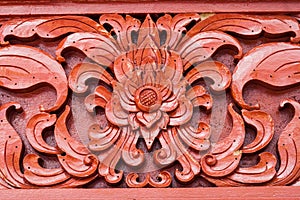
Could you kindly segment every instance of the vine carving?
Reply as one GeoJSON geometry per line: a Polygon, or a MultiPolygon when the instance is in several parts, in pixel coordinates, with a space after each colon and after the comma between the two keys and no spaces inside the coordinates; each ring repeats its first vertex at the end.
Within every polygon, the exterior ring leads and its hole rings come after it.
{"type": "Polygon", "coordinates": [[[0,188],[83,187],[104,177],[105,184],[124,184],[129,187],[171,187],[176,183],[191,183],[200,178],[218,186],[277,185],[291,184],[298,180],[300,173],[299,153],[300,145],[300,106],[298,96],[281,99],[281,103],[271,108],[277,112],[282,112],[277,108],[295,110],[293,115],[279,133],[273,115],[258,102],[253,104],[244,96],[248,84],[257,81],[274,92],[298,87],[300,82],[300,32],[297,17],[279,15],[215,14],[204,18],[196,14],[185,14],[137,17],[128,15],[110,14],[101,15],[98,22],[86,16],[58,16],[22,19],[13,19],[3,22],[0,31],[0,85],[3,92],[0,109],[0,188]],[[18,95],[29,94],[42,87],[55,90],[56,97],[51,104],[32,102],[29,111],[27,104],[17,98],[12,101],[3,97],[7,91],[18,95]],[[271,40],[245,50],[242,40],[255,40],[261,37],[271,40]],[[214,57],[224,51],[232,61],[231,67],[214,57]],[[17,115],[16,110],[22,113],[24,124],[16,127],[17,120],[10,117],[17,115]],[[256,156],[256,161],[246,165],[242,165],[249,156],[256,156]],[[215,105],[221,101],[225,102],[220,112],[215,105]],[[77,106],[84,107],[84,112],[75,114],[77,106]],[[269,146],[277,143],[276,151],[269,151],[269,146]],[[221,131],[225,123],[231,124],[226,131],[221,131]],[[55,163],[50,167],[46,164],[49,158],[55,163]],[[88,127],[84,132],[78,133],[83,127],[88,127]],[[87,119],[92,117],[96,120],[92,123],[87,119]]]}

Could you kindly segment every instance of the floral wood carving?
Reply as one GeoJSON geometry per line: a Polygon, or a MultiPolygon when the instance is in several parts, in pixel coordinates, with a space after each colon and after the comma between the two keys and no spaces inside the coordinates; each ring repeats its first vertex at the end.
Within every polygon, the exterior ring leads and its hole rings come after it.
{"type": "Polygon", "coordinates": [[[273,114],[262,106],[250,103],[245,94],[248,83],[255,81],[272,88],[273,92],[298,87],[300,82],[299,37],[299,25],[297,19],[289,16],[263,16],[232,14],[215,14],[205,19],[198,14],[178,14],[173,16],[166,14],[157,18],[147,14],[143,19],[115,14],[100,15],[99,22],[85,16],[66,16],[22,19],[14,19],[4,22],[0,30],[0,85],[3,91],[0,109],[1,113],[1,155],[0,188],[77,187],[93,184],[103,177],[105,184],[124,184],[129,187],[172,187],[180,183],[191,184],[200,178],[218,186],[275,185],[293,184],[300,176],[299,152],[300,106],[298,96],[285,97],[272,111],[278,113],[277,107],[294,109],[294,115],[279,132],[273,114]],[[56,97],[52,104],[32,102],[29,107],[26,103],[4,98],[6,91],[18,96],[31,93],[41,88],[55,89],[56,97]],[[242,40],[255,40],[263,35],[264,39],[273,40],[245,50],[242,40]],[[18,115],[11,111],[12,107],[24,113],[25,123],[23,127],[10,117],[18,115]],[[231,61],[232,68],[215,57],[224,51],[231,61]],[[250,156],[256,156],[257,160],[249,164],[243,164],[250,156]],[[268,149],[273,143],[277,143],[278,154],[268,149]],[[78,107],[85,108],[79,113],[75,114],[78,107]],[[49,159],[56,164],[48,166],[49,159]],[[226,102],[221,106],[217,106],[221,102],[226,102]],[[223,126],[230,127],[224,131],[223,126]]]}

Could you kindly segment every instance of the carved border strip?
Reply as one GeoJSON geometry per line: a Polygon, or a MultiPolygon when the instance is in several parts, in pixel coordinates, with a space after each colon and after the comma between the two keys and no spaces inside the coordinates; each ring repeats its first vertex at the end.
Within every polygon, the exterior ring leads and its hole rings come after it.
{"type": "Polygon", "coordinates": [[[1,199],[5,200],[14,199],[28,199],[32,200],[45,199],[53,200],[64,199],[93,199],[107,200],[120,199],[144,199],[148,200],[157,199],[165,199],[169,200],[178,199],[208,199],[223,200],[227,199],[238,200],[242,198],[246,200],[265,199],[284,200],[295,199],[299,199],[299,187],[280,187],[277,186],[273,187],[247,187],[205,188],[158,188],[160,189],[152,188],[128,188],[122,189],[120,188],[108,189],[56,189],[16,190],[0,190],[1,199]]]}
{"type": "Polygon", "coordinates": [[[115,13],[125,13],[129,14],[136,13],[187,13],[197,12],[201,13],[206,12],[233,12],[256,13],[286,13],[299,12],[299,2],[294,0],[282,1],[277,0],[275,1],[268,0],[260,1],[252,1],[249,3],[242,0],[237,0],[225,2],[221,0],[216,0],[212,1],[201,2],[197,1],[172,1],[172,6],[170,6],[171,2],[167,1],[138,1],[137,3],[129,2],[106,2],[96,3],[94,2],[90,3],[86,1],[73,3],[74,2],[69,1],[65,3],[38,3],[31,5],[26,4],[24,5],[20,1],[17,3],[4,5],[0,5],[0,15],[3,16],[47,15],[65,15],[88,14],[115,13]]]}

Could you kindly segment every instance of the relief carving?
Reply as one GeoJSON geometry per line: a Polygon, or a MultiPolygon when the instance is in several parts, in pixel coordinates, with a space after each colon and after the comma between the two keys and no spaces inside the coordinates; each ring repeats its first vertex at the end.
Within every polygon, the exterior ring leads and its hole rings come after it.
{"type": "Polygon", "coordinates": [[[34,102],[31,110],[22,109],[22,102],[1,100],[0,109],[1,116],[0,129],[2,133],[0,145],[0,188],[77,187],[84,187],[103,177],[105,184],[120,184],[126,187],[172,187],[175,182],[189,184],[195,180],[201,178],[217,186],[280,185],[293,184],[299,177],[299,154],[300,106],[299,101],[294,97],[282,99],[279,106],[271,108],[278,111],[278,107],[290,106],[295,111],[294,116],[280,133],[275,131],[277,121],[273,119],[272,114],[261,108],[259,104],[253,104],[244,97],[244,89],[249,82],[257,81],[277,91],[298,86],[300,81],[300,71],[299,24],[296,18],[289,16],[268,15],[216,14],[203,18],[198,14],[189,14],[165,15],[158,17],[147,15],[141,19],[133,16],[114,14],[100,15],[99,22],[84,16],[60,16],[9,20],[3,23],[0,29],[0,85],[3,91],[10,91],[15,94],[31,92],[40,87],[50,87],[55,90],[56,96],[51,105],[34,102]],[[254,40],[263,34],[267,38],[275,38],[279,40],[256,45],[246,52],[239,38],[254,40]],[[9,117],[13,112],[11,108],[25,113],[24,133],[19,133],[9,117]],[[213,59],[215,54],[225,49],[229,49],[227,56],[232,58],[233,69],[220,61],[213,59]],[[94,116],[94,123],[84,119],[77,122],[74,108],[79,105],[85,109],[81,116],[94,116]],[[242,160],[249,155],[257,155],[258,161],[245,167],[242,160]],[[273,143],[277,143],[278,156],[265,149],[273,143]],[[226,117],[232,124],[229,129],[221,136],[226,117]],[[89,127],[82,133],[76,132],[75,123],[80,127],[89,127]],[[53,167],[48,167],[40,161],[54,160],[53,167]],[[249,140],[249,126],[256,135],[249,140]],[[47,140],[45,133],[50,130],[52,141],[47,140]],[[220,99],[226,103],[215,109],[220,99]],[[32,44],[42,43],[38,47],[32,44]]]}

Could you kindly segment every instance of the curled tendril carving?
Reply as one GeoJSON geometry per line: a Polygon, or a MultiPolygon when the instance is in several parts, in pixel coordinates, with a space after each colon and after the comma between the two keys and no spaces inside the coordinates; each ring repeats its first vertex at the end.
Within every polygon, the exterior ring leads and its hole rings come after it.
{"type": "MultiPolygon", "coordinates": [[[[288,16],[262,16],[235,14],[216,14],[202,20],[199,14],[180,14],[173,16],[166,14],[154,20],[149,14],[141,21],[129,15],[105,14],[100,16],[99,23],[87,17],[81,16],[65,16],[21,19],[15,19],[5,22],[0,29],[0,85],[2,89],[11,91],[16,94],[32,91],[42,86],[54,87],[57,97],[52,105],[38,104],[27,116],[23,134],[16,130],[7,110],[12,107],[21,111],[22,102],[1,102],[0,110],[1,116],[0,129],[2,133],[0,147],[0,188],[72,187],[84,186],[102,176],[108,184],[118,184],[125,180],[127,187],[170,187],[174,181],[189,183],[201,177],[218,186],[273,185],[283,185],[292,183],[299,178],[298,133],[300,129],[299,116],[300,103],[294,99],[283,99],[280,106],[291,105],[295,111],[294,117],[280,134],[278,142],[279,156],[265,150],[275,137],[275,122],[271,114],[260,108],[259,104],[253,105],[244,98],[243,90],[248,82],[258,81],[278,89],[294,86],[300,82],[299,37],[299,24],[295,18],[288,16]],[[76,121],[70,101],[72,95],[80,98],[88,117],[96,113],[100,109],[105,122],[89,124],[88,130],[84,132],[88,142],[82,141],[72,126],[76,121]],[[276,42],[261,44],[244,54],[239,38],[256,38],[263,33],[277,39],[284,35],[289,37],[290,42],[276,42]],[[222,95],[227,106],[223,106],[224,118],[228,115],[232,123],[230,131],[216,141],[216,136],[221,134],[214,126],[212,118],[217,115],[221,127],[222,115],[215,112],[214,106],[222,95]],[[221,49],[229,49],[236,54],[230,55],[236,62],[233,70],[223,63],[211,58],[221,49]],[[33,41],[37,38],[45,43],[50,42],[57,44],[56,50],[47,53],[41,48],[26,45],[26,42],[33,41]],[[256,163],[246,167],[242,165],[243,157],[255,154],[258,158],[256,163]],[[47,161],[47,156],[55,159],[56,167],[49,167],[42,164],[41,160],[47,161]],[[254,139],[247,143],[248,127],[252,127],[255,133],[254,139]],[[86,59],[68,63],[78,53],[86,59]],[[45,134],[51,130],[53,143],[47,141],[45,134]],[[94,79],[99,80],[95,87],[90,84],[94,79]],[[226,94],[231,95],[232,102],[228,102],[226,94]],[[276,170],[276,163],[280,163],[280,167],[276,170]],[[13,44],[20,40],[22,44],[13,44]],[[69,66],[70,71],[62,67],[69,66]]],[[[83,126],[86,121],[80,121],[78,126],[83,126]]],[[[29,112],[25,108],[22,112],[29,112]]]]}

